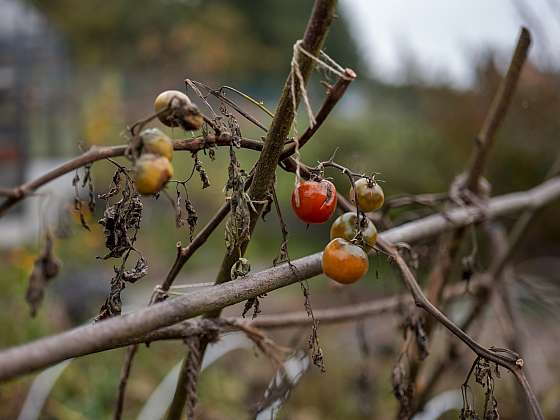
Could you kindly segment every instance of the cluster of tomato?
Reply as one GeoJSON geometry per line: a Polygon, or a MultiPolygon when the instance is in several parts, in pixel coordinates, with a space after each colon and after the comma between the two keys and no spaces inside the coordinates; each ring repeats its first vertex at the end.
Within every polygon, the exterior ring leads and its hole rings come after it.
{"type": "MultiPolygon", "coordinates": [[[[357,206],[360,211],[360,219],[356,212],[348,212],[338,217],[332,225],[330,231],[330,241],[323,251],[322,260],[323,272],[329,277],[339,283],[348,284],[355,282],[364,276],[369,268],[368,257],[363,247],[371,248],[375,245],[377,238],[377,230],[372,221],[363,214],[380,208],[384,201],[384,194],[382,189],[373,178],[360,178],[354,184],[349,193],[350,198],[357,206]]],[[[292,194],[292,207],[298,217],[307,224],[325,223],[335,211],[337,200],[336,187],[328,180],[317,181],[311,180],[299,183],[292,194]]]]}
{"type": "MultiPolygon", "coordinates": [[[[141,155],[135,162],[135,182],[138,192],[144,195],[151,195],[159,192],[173,175],[173,167],[171,163],[174,148],[172,139],[156,127],[141,131],[140,136],[142,146],[141,155]]],[[[196,108],[191,102],[187,95],[179,91],[169,90],[159,94],[155,100],[154,107],[160,121],[165,125],[171,127],[180,126],[187,130],[197,130],[202,126],[203,122],[202,116],[197,112],[196,108]]]]}

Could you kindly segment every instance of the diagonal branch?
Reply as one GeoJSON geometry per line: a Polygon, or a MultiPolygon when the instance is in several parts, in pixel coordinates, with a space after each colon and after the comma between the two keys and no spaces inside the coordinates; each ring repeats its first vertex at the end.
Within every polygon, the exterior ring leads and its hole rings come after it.
{"type": "MultiPolygon", "coordinates": [[[[461,188],[465,187],[475,196],[479,194],[480,180],[483,172],[491,149],[495,143],[496,133],[505,116],[518,83],[522,67],[526,59],[531,40],[530,34],[526,28],[522,28],[505,77],[502,81],[476,139],[472,157],[464,181],[458,179],[462,184],[457,186],[461,188]]],[[[437,304],[441,291],[445,286],[448,280],[450,270],[460,246],[464,234],[464,230],[458,230],[449,237],[442,237],[437,252],[435,265],[430,274],[430,298],[437,304]]],[[[427,328],[428,334],[431,328],[428,324],[427,328]]]]}
{"type": "Polygon", "coordinates": [[[484,121],[481,129],[476,139],[472,157],[467,172],[466,187],[476,195],[478,192],[479,179],[483,174],[490,151],[495,142],[496,136],[496,132],[504,119],[517,86],[523,65],[525,62],[531,42],[531,36],[527,28],[522,27],[516,46],[505,77],[502,81],[484,121]]]}

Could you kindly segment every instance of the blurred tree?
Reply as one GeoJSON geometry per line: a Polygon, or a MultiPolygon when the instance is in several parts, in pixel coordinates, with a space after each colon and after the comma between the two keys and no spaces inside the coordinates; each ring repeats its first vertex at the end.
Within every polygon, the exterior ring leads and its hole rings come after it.
{"type": "MultiPolygon", "coordinates": [[[[130,0],[114,0],[110,2],[61,0],[28,0],[45,13],[67,38],[76,61],[84,66],[109,67],[127,72],[153,71],[174,73],[180,69],[183,74],[208,80],[226,80],[230,83],[240,85],[250,82],[258,88],[265,88],[272,84],[277,84],[285,75],[293,43],[303,29],[312,1],[288,0],[280,2],[272,0],[249,1],[235,0],[231,1],[213,0],[202,2],[194,0],[150,0],[140,3],[130,0]]],[[[357,50],[350,36],[346,20],[341,17],[333,29],[326,47],[330,54],[346,65],[356,68],[359,64],[357,50]]]]}

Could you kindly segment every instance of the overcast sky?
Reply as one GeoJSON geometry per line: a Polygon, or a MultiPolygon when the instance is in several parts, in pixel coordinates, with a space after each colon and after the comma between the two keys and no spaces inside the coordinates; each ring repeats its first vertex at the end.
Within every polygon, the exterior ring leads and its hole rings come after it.
{"type": "Polygon", "coordinates": [[[560,0],[340,0],[342,11],[351,21],[353,30],[363,55],[371,66],[372,73],[385,81],[398,83],[403,77],[403,66],[406,56],[411,56],[421,69],[423,79],[429,82],[440,82],[447,79],[456,87],[467,87],[473,82],[474,58],[488,47],[500,52],[500,63],[505,66],[517,38],[521,25],[525,24],[533,33],[533,45],[530,57],[539,64],[560,68],[560,0]]]}

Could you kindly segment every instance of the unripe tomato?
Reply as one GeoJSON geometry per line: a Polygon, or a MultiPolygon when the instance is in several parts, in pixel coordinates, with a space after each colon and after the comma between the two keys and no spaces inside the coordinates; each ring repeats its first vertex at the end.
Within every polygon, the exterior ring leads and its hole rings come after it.
{"type": "Polygon", "coordinates": [[[335,281],[342,284],[350,284],[355,282],[361,278],[367,273],[369,266],[368,258],[363,249],[358,246],[353,244],[342,238],[335,238],[325,247],[322,257],[322,266],[324,274],[335,281]]]}
{"type": "Polygon", "coordinates": [[[186,94],[176,90],[165,91],[158,95],[154,103],[154,108],[161,122],[170,127],[175,127],[180,126],[186,130],[197,130],[201,128],[204,122],[204,118],[195,105],[190,100],[186,94]]]}
{"type": "Polygon", "coordinates": [[[335,210],[337,201],[335,185],[327,180],[319,181],[306,181],[299,183],[292,193],[291,201],[293,210],[300,219],[306,223],[311,224],[323,223],[329,219],[335,210]]]}
{"type": "Polygon", "coordinates": [[[164,133],[160,130],[156,128],[150,128],[152,129],[147,129],[141,132],[140,135],[143,145],[143,152],[157,155],[162,156],[166,158],[171,162],[173,155],[173,143],[171,139],[164,133]]]}
{"type": "MultiPolygon", "coordinates": [[[[361,178],[355,182],[355,188],[357,192],[357,202],[360,209],[365,212],[373,211],[378,209],[384,204],[384,194],[382,189],[376,181],[374,180],[366,178],[361,178]]],[[[355,197],[354,188],[351,188],[349,195],[352,202],[355,203],[355,197]]]]}
{"type": "Polygon", "coordinates": [[[153,154],[144,154],[136,161],[135,170],[136,170],[135,177],[136,188],[139,193],[145,195],[151,195],[159,192],[173,175],[173,168],[168,159],[162,156],[157,156],[153,154]]]}
{"type": "MultiPolygon", "coordinates": [[[[337,218],[332,225],[330,231],[330,239],[338,238],[342,238],[350,241],[355,238],[357,233],[356,224],[357,217],[356,212],[347,212],[337,218]]],[[[377,230],[373,222],[369,219],[363,216],[360,221],[361,225],[361,229],[362,237],[367,245],[372,248],[375,244],[377,239],[377,230]]]]}

